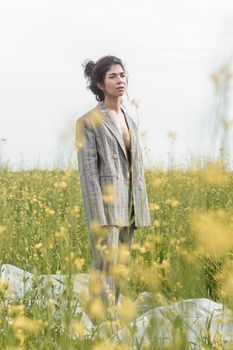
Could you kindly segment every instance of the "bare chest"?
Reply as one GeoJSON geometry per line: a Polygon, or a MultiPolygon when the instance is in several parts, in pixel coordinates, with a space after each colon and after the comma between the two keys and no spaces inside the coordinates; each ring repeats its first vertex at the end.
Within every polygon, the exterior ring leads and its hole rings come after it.
{"type": "Polygon", "coordinates": [[[122,137],[127,151],[129,151],[131,147],[130,133],[123,112],[122,112],[119,114],[112,113],[112,116],[115,123],[119,130],[122,137]]]}

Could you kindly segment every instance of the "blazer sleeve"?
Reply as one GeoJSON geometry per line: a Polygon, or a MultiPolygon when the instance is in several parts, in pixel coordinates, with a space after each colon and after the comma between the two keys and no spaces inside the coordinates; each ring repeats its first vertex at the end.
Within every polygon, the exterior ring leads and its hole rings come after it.
{"type": "Polygon", "coordinates": [[[95,138],[95,134],[93,128],[91,124],[80,119],[76,121],[76,145],[80,178],[81,189],[83,198],[84,208],[90,229],[90,225],[107,225],[104,209],[102,193],[99,180],[98,163],[98,157],[95,138]]]}

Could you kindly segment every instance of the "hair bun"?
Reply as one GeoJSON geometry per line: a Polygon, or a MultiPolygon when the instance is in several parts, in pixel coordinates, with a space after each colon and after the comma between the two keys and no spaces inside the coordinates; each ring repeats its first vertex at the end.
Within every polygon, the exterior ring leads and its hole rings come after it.
{"type": "Polygon", "coordinates": [[[92,74],[95,64],[92,60],[89,60],[86,64],[86,61],[83,65],[84,69],[84,74],[85,78],[90,78],[92,74]]]}

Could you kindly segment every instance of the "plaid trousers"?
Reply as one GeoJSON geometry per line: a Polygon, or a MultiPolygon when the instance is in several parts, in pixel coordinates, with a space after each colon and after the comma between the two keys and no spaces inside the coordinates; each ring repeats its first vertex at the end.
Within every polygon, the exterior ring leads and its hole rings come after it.
{"type": "MultiPolygon", "coordinates": [[[[100,240],[96,232],[88,231],[88,242],[89,250],[92,256],[93,262],[90,268],[90,271],[98,271],[100,278],[101,291],[100,295],[103,303],[106,307],[116,305],[118,302],[122,285],[122,281],[116,283],[114,276],[111,272],[111,268],[119,264],[119,255],[118,255],[120,246],[127,247],[128,251],[130,252],[131,245],[133,241],[135,226],[135,221],[132,188],[132,183],[130,180],[129,193],[129,205],[128,205],[130,221],[128,226],[118,226],[108,225],[104,226],[106,229],[106,234],[100,240]],[[110,252],[110,254],[105,254],[106,250],[110,252]]],[[[91,281],[89,280],[89,296],[91,296],[93,290],[93,286],[90,286],[91,281]]]]}

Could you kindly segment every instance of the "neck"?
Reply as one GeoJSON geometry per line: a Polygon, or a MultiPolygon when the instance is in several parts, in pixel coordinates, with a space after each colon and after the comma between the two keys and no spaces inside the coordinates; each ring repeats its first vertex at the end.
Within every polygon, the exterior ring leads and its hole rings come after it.
{"type": "Polygon", "coordinates": [[[120,113],[121,111],[121,99],[120,97],[116,98],[113,99],[113,98],[106,96],[103,102],[104,102],[107,107],[111,110],[117,113],[120,113]]]}

